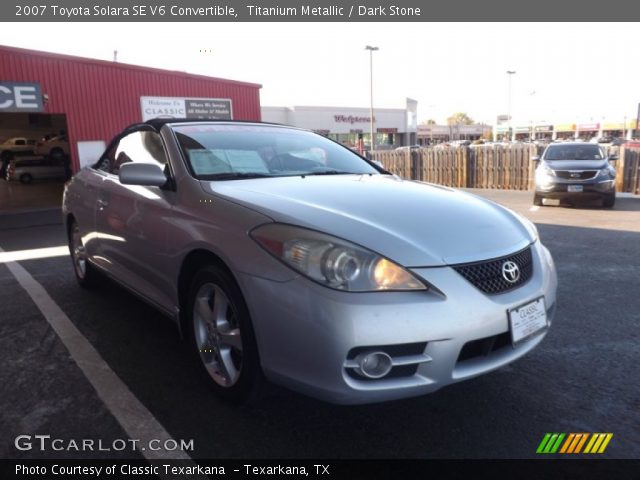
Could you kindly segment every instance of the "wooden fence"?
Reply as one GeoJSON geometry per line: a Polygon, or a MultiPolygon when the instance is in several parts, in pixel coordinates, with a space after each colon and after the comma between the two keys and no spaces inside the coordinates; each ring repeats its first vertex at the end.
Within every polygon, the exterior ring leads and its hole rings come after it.
{"type": "MultiPolygon", "coordinates": [[[[531,161],[531,157],[542,154],[543,147],[526,144],[514,144],[465,147],[431,147],[411,150],[391,151],[375,151],[368,154],[369,158],[378,161],[389,171],[403,178],[422,181],[460,188],[476,188],[499,189],[530,190],[534,188],[534,178],[535,162],[531,161]]],[[[640,193],[640,149],[621,149],[619,160],[612,163],[617,170],[617,191],[640,193]]]]}
{"type": "Polygon", "coordinates": [[[623,192],[630,192],[636,194],[640,194],[640,148],[623,148],[621,151],[620,158],[617,163],[617,190],[623,192]]]}

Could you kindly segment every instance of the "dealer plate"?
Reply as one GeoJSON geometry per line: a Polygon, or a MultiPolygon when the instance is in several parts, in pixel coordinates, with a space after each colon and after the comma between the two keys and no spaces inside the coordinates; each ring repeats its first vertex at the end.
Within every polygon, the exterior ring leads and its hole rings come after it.
{"type": "Polygon", "coordinates": [[[512,342],[515,345],[533,335],[546,328],[548,324],[547,319],[544,297],[540,297],[532,301],[512,309],[508,310],[509,325],[510,327],[512,342]]]}
{"type": "Polygon", "coordinates": [[[581,185],[568,185],[567,187],[567,191],[570,192],[582,192],[583,190],[583,186],[581,185]]]}

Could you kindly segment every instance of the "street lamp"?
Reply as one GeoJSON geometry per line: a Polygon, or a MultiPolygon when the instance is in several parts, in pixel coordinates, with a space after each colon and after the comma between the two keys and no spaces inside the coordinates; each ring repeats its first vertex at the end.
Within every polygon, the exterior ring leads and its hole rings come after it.
{"type": "Polygon", "coordinates": [[[379,48],[367,45],[364,49],[370,51],[370,125],[371,147],[370,147],[373,152],[375,143],[374,138],[374,121],[373,98],[373,74],[372,57],[373,51],[379,50],[379,48]]]}
{"type": "Polygon", "coordinates": [[[517,72],[514,70],[507,70],[506,72],[508,75],[508,112],[507,112],[509,123],[508,122],[509,130],[509,135],[511,136],[511,140],[514,140],[514,134],[512,131],[511,107],[511,90],[512,80],[511,82],[512,76],[517,72]]]}

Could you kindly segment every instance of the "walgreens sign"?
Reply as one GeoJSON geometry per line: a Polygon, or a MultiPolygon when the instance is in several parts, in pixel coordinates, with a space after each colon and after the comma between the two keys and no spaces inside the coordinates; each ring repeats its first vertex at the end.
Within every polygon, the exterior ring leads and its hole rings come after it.
{"type": "MultiPolygon", "coordinates": [[[[346,115],[334,115],[334,121],[337,123],[347,123],[351,124],[360,123],[371,123],[371,117],[346,115]]],[[[374,119],[375,121],[375,116],[374,119]]]]}

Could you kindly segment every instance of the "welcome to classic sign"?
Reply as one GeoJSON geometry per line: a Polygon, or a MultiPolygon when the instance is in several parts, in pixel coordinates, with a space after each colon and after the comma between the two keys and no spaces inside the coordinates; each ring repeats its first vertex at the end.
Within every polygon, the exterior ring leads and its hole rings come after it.
{"type": "Polygon", "coordinates": [[[153,118],[177,118],[200,119],[214,119],[231,120],[233,116],[231,99],[184,98],[182,97],[141,97],[141,104],[142,120],[146,121],[153,118]]]}

